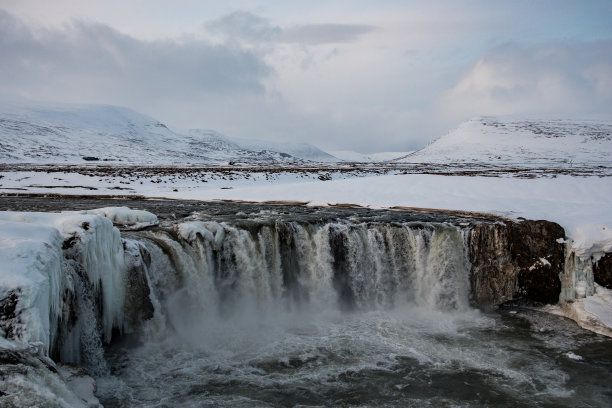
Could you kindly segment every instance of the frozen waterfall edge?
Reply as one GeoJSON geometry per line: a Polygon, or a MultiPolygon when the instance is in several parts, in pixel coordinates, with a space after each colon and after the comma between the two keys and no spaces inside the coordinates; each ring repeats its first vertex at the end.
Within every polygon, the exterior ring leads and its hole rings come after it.
{"type": "MultiPolygon", "coordinates": [[[[29,232],[40,225],[46,235],[38,241],[39,252],[25,248],[38,264],[28,267],[29,280],[6,280],[14,285],[0,288],[0,348],[26,356],[15,364],[28,364],[38,370],[56,370],[54,361],[82,366],[93,372],[104,369],[103,344],[111,341],[114,335],[138,331],[144,321],[171,319],[172,315],[159,316],[160,309],[168,305],[197,307],[223,314],[238,307],[234,301],[236,297],[263,310],[273,307],[298,308],[312,299],[346,308],[385,307],[405,298],[422,306],[456,309],[474,307],[490,309],[510,300],[521,299],[533,302],[555,304],[560,308],[596,291],[592,270],[604,264],[590,259],[584,260],[571,252],[571,243],[566,243],[564,229],[549,221],[464,219],[460,222],[365,222],[336,219],[313,223],[275,220],[263,222],[232,223],[201,220],[196,217],[135,232],[120,233],[107,217],[90,213],[42,215],[34,212],[26,221],[2,218],[1,222],[25,223],[29,232]]],[[[148,225],[156,225],[151,213],[148,225]]]]}

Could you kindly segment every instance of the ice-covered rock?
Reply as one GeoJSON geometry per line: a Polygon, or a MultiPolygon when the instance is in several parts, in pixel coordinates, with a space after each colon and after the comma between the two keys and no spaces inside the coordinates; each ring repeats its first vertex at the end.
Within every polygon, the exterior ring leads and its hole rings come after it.
{"type": "Polygon", "coordinates": [[[63,302],[62,295],[67,285],[65,265],[63,263],[62,246],[63,238],[59,231],[53,227],[14,221],[2,220],[0,214],[0,326],[3,336],[12,338],[25,344],[39,342],[47,354],[56,332],[56,327],[62,311],[63,302]]]}
{"type": "Polygon", "coordinates": [[[106,207],[97,209],[84,211],[83,213],[89,214],[102,215],[111,220],[113,224],[130,229],[138,229],[158,224],[158,219],[156,215],[147,211],[131,209],[127,207],[106,207]]]}
{"type": "MultiPolygon", "coordinates": [[[[71,319],[69,311],[76,307],[92,309],[91,314],[100,311],[103,340],[109,343],[114,329],[123,330],[125,326],[125,312],[126,290],[142,288],[139,293],[146,297],[146,288],[138,283],[142,278],[142,260],[135,255],[131,257],[125,254],[124,245],[119,230],[113,226],[113,221],[123,224],[130,223],[157,223],[157,217],[149,212],[120,207],[78,212],[48,213],[0,212],[0,326],[3,336],[24,343],[40,342],[46,355],[57,352],[66,355],[69,361],[78,360],[78,350],[82,345],[80,339],[88,329],[71,319]],[[55,345],[59,328],[66,334],[62,345],[55,345]]],[[[125,245],[131,250],[133,245],[125,245]]]]}
{"type": "Polygon", "coordinates": [[[64,370],[42,354],[38,348],[9,341],[0,337],[0,401],[0,407],[33,407],[86,408],[101,407],[98,400],[93,394],[94,386],[93,379],[81,370],[77,377],[75,369],[64,370]]]}

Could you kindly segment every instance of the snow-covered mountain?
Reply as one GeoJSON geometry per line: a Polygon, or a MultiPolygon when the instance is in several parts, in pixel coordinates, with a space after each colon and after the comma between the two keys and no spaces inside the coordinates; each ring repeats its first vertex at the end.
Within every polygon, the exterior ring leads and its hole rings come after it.
{"type": "Polygon", "coordinates": [[[157,120],[129,109],[113,106],[87,105],[44,105],[24,107],[0,105],[0,162],[11,163],[83,163],[86,159],[112,162],[181,164],[186,163],[219,163],[232,161],[249,162],[294,162],[303,160],[289,152],[266,149],[250,149],[242,147],[216,132],[208,130],[193,130],[184,134],[173,131],[157,120]]]}
{"type": "Polygon", "coordinates": [[[483,163],[504,166],[554,166],[558,167],[610,165],[612,161],[612,121],[574,120],[523,120],[512,118],[497,118],[486,117],[473,119],[463,123],[454,130],[422,149],[398,159],[399,162],[422,163],[483,163]]]}

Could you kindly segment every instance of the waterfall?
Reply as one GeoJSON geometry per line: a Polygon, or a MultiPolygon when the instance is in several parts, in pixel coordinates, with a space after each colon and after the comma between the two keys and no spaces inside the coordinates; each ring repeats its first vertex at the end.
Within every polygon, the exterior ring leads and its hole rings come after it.
{"type": "Polygon", "coordinates": [[[41,236],[36,248],[50,262],[34,264],[30,286],[7,288],[0,302],[3,316],[0,327],[10,338],[42,342],[43,352],[60,361],[82,365],[95,372],[104,371],[103,343],[110,344],[116,333],[145,335],[145,340],[163,340],[165,331],[179,332],[211,326],[222,320],[254,321],[282,316],[289,320],[318,313],[376,312],[405,306],[436,311],[466,311],[472,306],[488,308],[520,296],[535,302],[551,303],[580,296],[580,282],[592,282],[592,272],[564,255],[562,227],[546,221],[503,221],[445,215],[363,211],[353,215],[337,210],[314,211],[295,208],[273,211],[254,208],[247,213],[211,214],[196,211],[177,221],[165,220],[161,225],[120,231],[105,217],[89,214],[9,216],[23,221],[12,226],[41,236]],[[564,266],[573,273],[565,274],[562,293],[558,275],[564,266]],[[52,226],[45,229],[33,224],[44,221],[52,226]],[[28,324],[35,315],[41,324],[28,324]],[[30,307],[37,298],[45,304],[30,307]]]}
{"type": "Polygon", "coordinates": [[[151,266],[147,271],[154,301],[161,304],[171,324],[179,324],[188,316],[220,316],[229,317],[246,313],[269,314],[279,311],[364,310],[388,308],[400,304],[443,310],[464,310],[469,308],[469,263],[466,246],[467,230],[445,223],[414,224],[410,223],[356,223],[346,222],[306,223],[278,220],[272,223],[242,225],[201,221],[179,223],[169,228],[133,234],[141,240],[151,257],[151,266]]]}

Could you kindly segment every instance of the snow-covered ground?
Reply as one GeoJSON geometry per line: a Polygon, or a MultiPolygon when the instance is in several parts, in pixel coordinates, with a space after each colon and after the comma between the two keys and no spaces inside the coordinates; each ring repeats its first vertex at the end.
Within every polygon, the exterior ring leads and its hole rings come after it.
{"type": "Polygon", "coordinates": [[[388,152],[366,153],[361,153],[352,151],[342,150],[328,152],[335,157],[341,160],[351,162],[376,162],[391,161],[403,157],[412,153],[411,151],[403,152],[388,152]]]}
{"type": "Polygon", "coordinates": [[[338,158],[308,143],[284,142],[277,142],[255,139],[231,138],[232,142],[236,143],[240,148],[248,150],[257,151],[263,150],[289,154],[302,159],[318,162],[333,162],[338,161],[338,158]]]}

